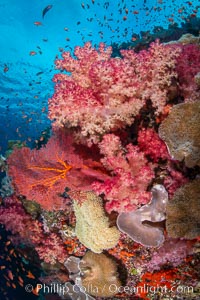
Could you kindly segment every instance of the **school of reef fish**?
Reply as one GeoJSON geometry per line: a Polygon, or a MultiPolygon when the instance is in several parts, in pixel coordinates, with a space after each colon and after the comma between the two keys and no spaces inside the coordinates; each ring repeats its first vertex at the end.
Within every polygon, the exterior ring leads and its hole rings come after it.
{"type": "MultiPolygon", "coordinates": [[[[105,45],[102,41],[96,48],[88,41],[82,46],[76,46],[73,53],[62,49],[61,56],[56,58],[55,65],[57,72],[53,77],[54,91],[48,101],[48,117],[51,122],[51,129],[44,132],[37,142],[37,147],[30,148],[22,142],[12,142],[5,156],[0,155],[0,169],[5,175],[2,181],[0,191],[1,195],[0,216],[1,231],[0,274],[2,281],[0,291],[5,300],[25,298],[29,285],[28,299],[123,299],[127,300],[146,299],[200,299],[200,259],[199,255],[200,237],[200,176],[200,36],[187,33],[172,41],[166,42],[157,39],[125,48],[105,45]],[[47,293],[41,288],[45,286],[51,288],[47,293]]],[[[42,19],[54,6],[48,5],[42,12],[42,19]]],[[[130,12],[125,10],[124,21],[130,12]]],[[[83,2],[82,9],[90,9],[83,2]]],[[[133,9],[133,14],[138,15],[138,11],[133,9]]],[[[138,40],[135,35],[132,41],[138,40]]],[[[9,72],[6,65],[4,71],[9,72]]],[[[39,20],[35,25],[40,26],[39,20]]],[[[32,56],[37,53],[29,52],[32,56]]]]}

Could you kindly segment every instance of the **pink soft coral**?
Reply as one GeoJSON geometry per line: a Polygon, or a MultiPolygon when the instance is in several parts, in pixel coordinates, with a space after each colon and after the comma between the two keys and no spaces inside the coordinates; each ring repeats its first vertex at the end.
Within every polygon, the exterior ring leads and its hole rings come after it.
{"type": "Polygon", "coordinates": [[[57,262],[63,263],[67,256],[67,252],[65,249],[64,244],[61,238],[56,233],[52,233],[46,234],[43,229],[43,224],[37,220],[32,219],[31,215],[26,212],[20,200],[14,195],[11,196],[4,199],[3,204],[0,208],[0,223],[5,226],[6,230],[11,231],[12,234],[10,238],[14,244],[18,245],[19,243],[23,243],[27,246],[31,247],[35,247],[35,249],[38,253],[40,259],[46,261],[44,262],[53,264],[57,262]]]}
{"type": "Polygon", "coordinates": [[[56,60],[56,67],[71,73],[70,75],[62,74],[55,75],[54,82],[56,82],[54,95],[49,101],[49,118],[54,121],[53,125],[57,128],[65,126],[74,129],[77,138],[83,142],[86,140],[88,144],[97,143],[103,134],[117,130],[133,123],[135,117],[144,105],[147,99],[151,99],[153,105],[157,111],[157,114],[161,112],[168,99],[167,93],[169,88],[176,76],[175,68],[176,60],[180,50],[176,45],[163,45],[158,42],[151,44],[150,50],[144,50],[137,54],[132,50],[127,50],[121,51],[122,57],[111,58],[112,49],[110,47],[106,49],[104,44],[101,43],[98,50],[93,49],[90,43],[86,43],[83,48],[77,47],[75,50],[76,60],[67,52],[63,52],[63,60],[56,60]]]}
{"type": "Polygon", "coordinates": [[[47,263],[54,264],[57,262],[64,263],[67,257],[67,252],[65,249],[64,244],[62,240],[57,234],[53,233],[52,234],[46,237],[44,237],[40,244],[38,244],[35,248],[41,260],[43,260],[47,263]]]}
{"type": "Polygon", "coordinates": [[[3,204],[0,208],[0,223],[5,226],[6,230],[11,231],[12,234],[10,238],[14,244],[24,243],[24,244],[35,248],[41,260],[43,260],[47,263],[53,264],[57,262],[63,263],[67,256],[67,252],[65,249],[64,244],[61,238],[55,233],[51,233],[45,234],[43,228],[43,224],[37,220],[32,219],[32,218],[25,210],[20,200],[14,195],[11,196],[4,199],[3,204]]]}
{"type": "Polygon", "coordinates": [[[165,144],[159,137],[159,136],[154,129],[150,128],[146,129],[143,129],[139,131],[138,136],[138,145],[141,151],[142,151],[148,156],[152,159],[152,161],[156,163],[161,159],[165,160],[166,159],[170,159],[170,156],[168,152],[167,148],[165,144]]]}
{"type": "Polygon", "coordinates": [[[4,225],[7,231],[9,231],[12,233],[11,240],[16,244],[23,242],[27,245],[34,245],[40,242],[43,236],[42,223],[37,220],[32,219],[31,215],[26,212],[23,206],[21,201],[13,194],[12,196],[4,198],[3,204],[0,208],[0,223],[4,225]]]}
{"type": "Polygon", "coordinates": [[[184,98],[184,102],[189,102],[198,100],[200,96],[200,91],[199,86],[195,80],[195,76],[200,72],[200,46],[195,44],[188,44],[186,45],[177,45],[181,48],[181,53],[178,58],[177,61],[176,71],[178,75],[179,86],[180,88],[180,93],[184,98]]]}
{"type": "Polygon", "coordinates": [[[192,254],[194,250],[193,251],[193,246],[195,242],[193,239],[193,241],[189,241],[177,239],[174,239],[168,238],[162,246],[158,250],[153,252],[152,256],[150,261],[146,263],[140,262],[140,266],[147,268],[148,271],[153,272],[153,271],[161,269],[163,265],[167,264],[168,265],[172,265],[175,267],[181,264],[187,256],[192,254]]]}
{"type": "Polygon", "coordinates": [[[189,181],[189,179],[184,176],[184,174],[179,171],[175,169],[172,163],[169,163],[166,168],[168,174],[167,175],[164,180],[164,185],[166,188],[168,192],[170,198],[172,197],[177,189],[189,181]]]}
{"type": "Polygon", "coordinates": [[[146,190],[154,175],[151,165],[149,165],[143,153],[139,151],[139,148],[130,144],[123,148],[119,138],[113,134],[108,134],[104,136],[102,141],[99,145],[100,151],[104,156],[101,161],[105,168],[110,172],[111,176],[103,182],[96,182],[92,184],[93,189],[99,194],[104,194],[107,201],[106,205],[106,209],[108,212],[115,211],[121,212],[134,210],[141,204],[145,204],[151,199],[151,193],[146,190]]]}
{"type": "Polygon", "coordinates": [[[31,217],[25,211],[23,207],[21,202],[19,201],[15,195],[11,195],[13,196],[7,197],[5,198],[3,204],[0,208],[0,223],[5,225],[6,230],[11,231],[13,235],[15,235],[20,234],[22,239],[27,239],[29,236],[29,232],[27,229],[27,225],[30,225],[32,221],[31,217]]]}

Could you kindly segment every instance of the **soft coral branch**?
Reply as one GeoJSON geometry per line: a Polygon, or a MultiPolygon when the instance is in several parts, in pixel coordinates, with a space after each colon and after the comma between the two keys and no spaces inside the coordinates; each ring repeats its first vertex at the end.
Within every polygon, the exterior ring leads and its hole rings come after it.
{"type": "Polygon", "coordinates": [[[145,154],[146,155],[150,157],[152,161],[156,163],[161,159],[166,160],[166,159],[170,159],[170,156],[168,152],[167,148],[165,144],[160,138],[156,131],[155,130],[151,128],[145,129],[144,128],[138,132],[138,145],[141,151],[143,151],[145,154]]]}
{"type": "Polygon", "coordinates": [[[142,204],[146,204],[150,200],[151,196],[150,192],[147,191],[147,188],[154,176],[154,173],[150,164],[148,164],[147,160],[142,152],[140,152],[138,147],[130,144],[123,148],[119,138],[113,134],[109,134],[104,136],[103,140],[99,145],[101,153],[105,156],[100,160],[104,166],[110,173],[110,178],[105,180],[104,182],[96,182],[92,184],[93,189],[99,194],[104,194],[107,201],[106,206],[106,210],[110,213],[112,210],[120,212],[133,210],[142,204]]]}

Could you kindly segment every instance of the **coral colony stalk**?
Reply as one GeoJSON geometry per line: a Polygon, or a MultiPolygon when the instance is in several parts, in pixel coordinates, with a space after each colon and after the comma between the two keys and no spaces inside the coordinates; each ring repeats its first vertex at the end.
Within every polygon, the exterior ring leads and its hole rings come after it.
{"type": "MultiPolygon", "coordinates": [[[[30,259],[37,260],[46,276],[39,279],[50,285],[56,283],[63,287],[67,279],[67,293],[64,297],[59,291],[55,292],[67,299],[75,297],[93,299],[93,296],[121,299],[128,299],[127,290],[120,285],[139,288],[147,283],[153,287],[150,276],[152,275],[158,285],[164,282],[167,287],[176,286],[176,276],[181,283],[195,285],[197,276],[195,265],[190,264],[190,258],[186,255],[192,255],[193,262],[197,262],[196,249],[199,232],[198,225],[198,216],[195,212],[195,207],[199,207],[198,189],[195,184],[195,199],[186,198],[190,193],[187,188],[194,185],[199,171],[199,132],[196,128],[198,123],[200,89],[199,89],[200,51],[198,44],[182,45],[181,40],[172,44],[161,44],[158,40],[151,44],[148,49],[136,53],[132,50],[121,50],[121,57],[112,57],[112,48],[101,43],[95,50],[89,42],[82,47],[76,47],[73,56],[68,52],[62,52],[62,58],[55,61],[57,69],[64,72],[56,74],[53,79],[55,83],[55,91],[49,102],[49,117],[52,121],[52,135],[46,144],[39,149],[30,149],[26,147],[14,149],[7,159],[7,175],[12,182],[13,191],[9,186],[7,190],[12,191],[13,195],[4,198],[0,210],[0,221],[9,232],[11,240],[17,248],[29,253],[30,259]],[[180,207],[186,207],[188,212],[191,200],[194,217],[193,223],[184,213],[179,213],[180,207]],[[79,292],[74,290],[73,282],[69,282],[69,278],[74,281],[78,278],[79,292]],[[95,285],[95,291],[82,291],[89,284],[95,285]],[[182,275],[186,267],[183,260],[187,258],[187,278],[182,275]],[[187,231],[181,232],[182,221],[186,222],[187,231]],[[176,121],[176,112],[185,114],[184,120],[179,116],[176,121]],[[110,291],[108,285],[115,282],[115,290],[110,291]],[[171,131],[171,118],[177,126],[171,131]],[[190,129],[183,121],[187,119],[190,124],[190,129]],[[105,269],[105,263],[109,261],[109,269],[105,269]],[[106,291],[102,289],[102,284],[106,284],[106,291]],[[192,127],[195,134],[189,134],[192,127]],[[184,202],[177,201],[181,196],[184,202]],[[163,223],[167,218],[167,227],[163,223]],[[118,275],[118,266],[122,271],[118,275]],[[68,274],[75,268],[74,274],[68,274]],[[194,112],[189,106],[195,107],[194,112]]],[[[143,299],[153,299],[149,293],[133,291],[143,299]]],[[[172,292],[168,291],[168,297],[175,297],[172,292]]]]}

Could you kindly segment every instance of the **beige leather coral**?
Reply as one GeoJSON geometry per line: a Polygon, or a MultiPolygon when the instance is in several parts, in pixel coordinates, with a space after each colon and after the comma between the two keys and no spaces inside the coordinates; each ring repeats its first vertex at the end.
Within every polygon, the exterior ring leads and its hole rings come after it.
{"type": "Polygon", "coordinates": [[[191,182],[187,183],[176,191],[171,201],[168,201],[166,215],[167,213],[166,228],[169,236],[173,238],[181,238],[192,239],[197,238],[200,234],[200,195],[200,179],[196,179],[191,182]]]}
{"type": "Polygon", "coordinates": [[[200,101],[196,101],[191,103],[185,103],[179,104],[174,106],[171,111],[167,118],[163,121],[159,129],[159,136],[164,140],[167,145],[170,154],[173,159],[181,161],[184,160],[186,166],[191,168],[196,165],[200,165],[200,101]]]}

